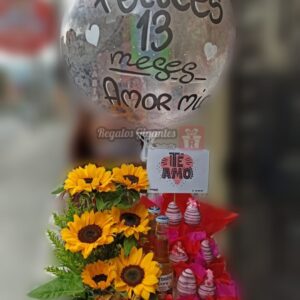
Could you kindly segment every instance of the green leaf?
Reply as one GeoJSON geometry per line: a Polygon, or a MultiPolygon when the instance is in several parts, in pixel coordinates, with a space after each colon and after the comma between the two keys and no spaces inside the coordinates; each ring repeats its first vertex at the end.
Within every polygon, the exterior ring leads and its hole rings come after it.
{"type": "Polygon", "coordinates": [[[50,273],[58,277],[66,275],[69,272],[67,271],[62,267],[50,266],[49,266],[45,268],[46,272],[50,273]]]}
{"type": "Polygon", "coordinates": [[[65,249],[64,243],[60,238],[58,234],[53,231],[49,230],[48,231],[48,236],[53,245],[54,249],[54,254],[60,265],[66,268],[67,268],[73,272],[81,275],[82,269],[85,265],[85,261],[81,253],[73,253],[65,249]]]}
{"type": "Polygon", "coordinates": [[[126,209],[128,209],[132,207],[132,204],[123,202],[122,202],[117,205],[116,206],[117,208],[125,210],[126,209]]]}
{"type": "Polygon", "coordinates": [[[113,200],[113,205],[112,206],[116,207],[120,207],[119,206],[122,201],[122,194],[120,194],[114,199],[113,200]]]}
{"type": "Polygon", "coordinates": [[[137,242],[135,238],[133,237],[128,237],[130,238],[125,238],[124,243],[124,252],[127,257],[130,253],[132,248],[137,246],[137,242]]]}
{"type": "Polygon", "coordinates": [[[65,191],[64,186],[63,187],[62,185],[58,187],[50,194],[54,195],[58,195],[65,191]]]}
{"type": "Polygon", "coordinates": [[[36,299],[55,299],[60,297],[65,296],[75,297],[85,292],[85,290],[80,276],[69,273],[67,276],[59,277],[35,289],[28,294],[29,297],[36,299]]]}
{"type": "Polygon", "coordinates": [[[64,246],[63,241],[62,241],[57,233],[51,230],[49,230],[48,229],[47,234],[51,242],[56,249],[60,248],[64,248],[64,246]]]}
{"type": "Polygon", "coordinates": [[[58,215],[57,213],[53,213],[54,224],[59,227],[61,228],[65,228],[67,225],[68,221],[65,215],[58,215]]]}
{"type": "Polygon", "coordinates": [[[134,190],[130,190],[129,193],[132,198],[132,199],[134,203],[138,201],[140,198],[140,193],[134,190]]]}
{"type": "Polygon", "coordinates": [[[105,209],[106,205],[104,198],[99,194],[96,197],[96,202],[97,210],[99,211],[103,211],[105,209]]]}

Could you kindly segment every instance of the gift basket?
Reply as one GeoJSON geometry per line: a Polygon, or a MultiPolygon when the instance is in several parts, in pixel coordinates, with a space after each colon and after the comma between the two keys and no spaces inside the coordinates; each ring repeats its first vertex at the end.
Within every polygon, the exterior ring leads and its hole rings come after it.
{"type": "Polygon", "coordinates": [[[58,299],[65,296],[75,300],[125,299],[186,299],[235,300],[239,299],[236,285],[227,271],[225,262],[212,236],[238,217],[235,213],[214,207],[187,194],[167,194],[147,196],[148,180],[147,171],[141,167],[126,164],[110,170],[91,164],[73,170],[69,173],[63,187],[58,188],[54,193],[59,194],[66,205],[63,213],[54,213],[53,217],[56,230],[48,230],[48,236],[53,246],[57,264],[46,268],[46,271],[54,275],[54,279],[30,292],[29,296],[36,299],[58,299]]]}

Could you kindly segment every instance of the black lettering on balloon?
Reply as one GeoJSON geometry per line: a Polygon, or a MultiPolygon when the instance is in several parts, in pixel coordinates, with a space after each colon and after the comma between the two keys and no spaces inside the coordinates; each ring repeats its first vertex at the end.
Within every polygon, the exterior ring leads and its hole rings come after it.
{"type": "Polygon", "coordinates": [[[141,3],[144,8],[149,8],[153,7],[153,6],[155,2],[152,0],[146,1],[148,0],[141,0],[141,3]]]}
{"type": "Polygon", "coordinates": [[[210,0],[210,5],[212,8],[216,8],[219,12],[216,17],[213,12],[210,12],[210,18],[212,22],[212,23],[217,24],[221,23],[221,22],[223,18],[223,9],[221,4],[221,0],[210,0]]]}
{"type": "Polygon", "coordinates": [[[208,16],[209,16],[210,12],[210,10],[203,11],[199,8],[197,3],[205,3],[209,0],[195,0],[193,1],[192,2],[192,10],[195,15],[200,18],[204,18],[208,16]]]}
{"type": "Polygon", "coordinates": [[[131,91],[125,90],[121,93],[122,102],[127,106],[129,107],[131,106],[127,103],[129,102],[133,102],[135,99],[137,102],[136,106],[137,108],[139,104],[141,99],[141,96],[139,92],[134,90],[131,91]],[[135,95],[137,97],[132,97],[135,95]]]}
{"type": "Polygon", "coordinates": [[[171,109],[167,104],[172,101],[172,96],[166,93],[165,93],[159,96],[159,98],[158,107],[157,105],[158,110],[161,110],[162,106],[165,110],[170,111],[171,109]]]}
{"type": "MultiPolygon", "coordinates": [[[[149,93],[142,96],[139,91],[135,90],[123,90],[120,95],[118,84],[110,77],[106,77],[103,81],[103,86],[105,94],[104,98],[108,100],[112,106],[116,105],[120,106],[125,105],[132,108],[137,109],[141,107],[146,110],[151,111],[155,109],[160,110],[172,111],[169,105],[172,100],[173,100],[171,94],[164,93],[158,96],[152,93],[149,93]],[[134,102],[136,102],[134,106],[133,105],[134,102]]],[[[186,95],[181,98],[178,105],[177,109],[183,111],[187,111],[191,109],[193,111],[199,109],[202,104],[212,96],[209,95],[203,98],[203,96],[198,97],[195,93],[191,95],[186,95]]],[[[203,89],[203,93],[207,92],[203,89]]]]}
{"type": "Polygon", "coordinates": [[[175,68],[179,66],[181,66],[182,62],[178,60],[174,61],[172,61],[167,64],[165,68],[167,69],[165,70],[171,73],[173,72],[177,72],[181,70],[181,68],[179,69],[174,70],[170,70],[170,68],[175,68]]]}
{"type": "Polygon", "coordinates": [[[181,0],[172,0],[172,2],[175,8],[181,11],[186,11],[190,8],[191,4],[189,3],[183,4],[182,5],[181,0]]]}
{"type": "Polygon", "coordinates": [[[186,95],[181,98],[178,105],[178,110],[182,110],[187,111],[197,102],[198,98],[199,97],[195,94],[191,94],[193,95],[186,95]],[[184,106],[184,105],[189,105],[185,107],[184,106]]]}
{"type": "Polygon", "coordinates": [[[197,64],[195,63],[189,63],[183,66],[182,72],[186,75],[183,76],[179,79],[180,83],[185,84],[187,84],[193,81],[195,77],[194,73],[190,71],[196,70],[195,69],[197,68],[197,64]]]}
{"type": "Polygon", "coordinates": [[[117,73],[118,74],[126,74],[138,76],[153,76],[156,80],[161,81],[165,81],[170,79],[174,80],[178,80],[182,84],[188,84],[193,81],[206,80],[206,78],[202,77],[196,77],[195,71],[198,66],[195,62],[191,62],[184,64],[179,60],[169,61],[169,63],[165,57],[158,57],[152,61],[150,56],[145,55],[140,57],[135,61],[130,53],[126,53],[122,51],[118,51],[110,54],[110,61],[113,66],[109,70],[117,73]],[[115,67],[117,64],[121,65],[115,67]],[[150,70],[145,72],[144,70],[150,70]],[[136,70],[133,69],[134,66],[136,70]]]}
{"type": "Polygon", "coordinates": [[[109,6],[107,1],[109,0],[97,0],[95,3],[95,8],[101,3],[103,8],[105,12],[106,13],[110,13],[111,11],[110,7],[109,6]]]}
{"type": "MultiPolygon", "coordinates": [[[[222,5],[221,0],[191,0],[186,2],[188,3],[183,3],[183,0],[122,0],[117,0],[118,6],[121,11],[126,14],[131,13],[137,6],[139,1],[142,7],[146,9],[151,9],[157,3],[158,7],[162,9],[168,8],[172,3],[175,9],[179,11],[184,12],[190,9],[193,11],[194,15],[200,18],[205,18],[209,16],[210,19],[213,24],[219,24],[223,19],[223,15],[224,13],[222,5]]],[[[111,8],[108,0],[95,0],[95,8],[101,4],[104,10],[106,14],[111,12],[111,8]]],[[[149,27],[150,23],[151,24],[155,25],[151,18],[151,13],[150,13],[148,21],[143,23],[144,27],[149,27]]],[[[142,28],[142,23],[139,27],[142,28]]],[[[161,13],[159,10],[157,13],[161,13]]]]}
{"type": "Polygon", "coordinates": [[[150,17],[151,13],[150,10],[147,10],[143,15],[137,24],[137,28],[140,29],[142,29],[141,40],[141,50],[144,51],[148,50],[149,35],[150,21],[150,17]]]}
{"type": "Polygon", "coordinates": [[[171,18],[170,14],[166,11],[157,11],[153,16],[153,25],[157,26],[155,31],[156,34],[160,34],[165,33],[166,35],[166,39],[164,43],[159,46],[155,44],[155,42],[151,43],[152,50],[157,52],[161,51],[169,46],[173,39],[173,33],[170,27],[171,22],[171,18]],[[164,18],[164,24],[158,26],[159,22],[161,18],[164,18]]]}
{"type": "Polygon", "coordinates": [[[131,13],[135,8],[137,4],[138,0],[116,0],[118,1],[118,5],[121,11],[126,14],[131,13]],[[132,2],[131,5],[125,5],[124,2],[132,2]]]}
{"type": "Polygon", "coordinates": [[[143,96],[141,95],[139,91],[135,90],[123,90],[121,93],[121,98],[120,95],[119,88],[116,82],[110,77],[106,77],[103,81],[103,86],[105,94],[105,98],[109,101],[111,105],[117,105],[121,106],[123,104],[129,107],[133,107],[133,102],[136,102],[133,108],[138,109],[141,105],[143,109],[150,111],[156,109],[169,111],[172,109],[168,105],[172,100],[172,96],[166,93],[156,96],[155,94],[149,93],[143,96]],[[109,89],[111,85],[112,89],[109,89]]]}
{"type": "Polygon", "coordinates": [[[116,82],[112,78],[108,77],[106,77],[103,82],[103,86],[105,94],[105,99],[109,100],[109,102],[113,105],[114,105],[114,101],[117,102],[118,105],[121,105],[121,101],[120,100],[118,86],[116,82]],[[115,95],[114,96],[112,95],[110,90],[109,89],[109,85],[112,85],[115,95]]]}
{"type": "Polygon", "coordinates": [[[165,71],[165,67],[160,67],[163,66],[164,66],[166,62],[166,59],[164,57],[160,57],[156,59],[155,59],[153,63],[153,67],[157,70],[161,71],[159,72],[155,75],[155,79],[159,81],[164,81],[168,79],[169,79],[170,75],[165,71]]]}
{"type": "Polygon", "coordinates": [[[157,0],[157,3],[160,8],[166,8],[170,5],[170,1],[172,0],[157,0]]]}
{"type": "Polygon", "coordinates": [[[114,64],[117,57],[119,56],[119,59],[118,64],[123,65],[121,64],[126,64],[128,66],[132,66],[136,65],[131,63],[132,55],[129,53],[125,53],[122,51],[118,51],[113,54],[112,52],[110,56],[111,58],[111,64],[114,64]],[[127,59],[126,61],[124,60],[127,59]]]}
{"type": "Polygon", "coordinates": [[[157,99],[156,95],[155,95],[151,93],[148,94],[143,97],[142,103],[142,107],[146,110],[150,111],[156,108],[157,106],[157,101],[158,103],[157,99]],[[152,105],[148,106],[152,98],[152,104],[150,103],[152,105]],[[150,101],[149,100],[150,98],[150,101]]]}
{"type": "Polygon", "coordinates": [[[152,66],[151,64],[147,66],[142,66],[145,64],[149,63],[151,59],[149,56],[143,56],[139,58],[136,62],[136,67],[141,70],[143,70],[151,68],[152,66]]]}
{"type": "MultiPolygon", "coordinates": [[[[209,95],[207,96],[203,98],[201,97],[203,96],[199,97],[198,101],[194,104],[194,105],[192,109],[193,111],[197,110],[201,107],[204,102],[211,98],[211,95],[209,95]]],[[[205,90],[204,91],[205,93],[205,90]]]]}
{"type": "MultiPolygon", "coordinates": [[[[156,38],[156,42],[151,42],[151,49],[156,52],[160,52],[169,46],[173,39],[173,32],[171,28],[171,14],[166,10],[172,3],[175,9],[182,12],[188,11],[190,8],[194,15],[199,18],[204,18],[208,17],[213,24],[220,24],[223,18],[223,8],[220,0],[191,0],[184,3],[180,0],[156,0],[156,2],[153,0],[117,0],[118,6],[121,12],[125,14],[132,13],[137,6],[139,1],[141,6],[146,10],[139,20],[136,27],[141,30],[141,50],[146,52],[149,48],[150,30],[150,25],[154,25],[154,31],[156,35],[164,34],[164,38],[156,38]],[[152,9],[156,3],[162,9],[157,11],[156,11],[152,17],[152,9]],[[210,8],[207,7],[209,3],[210,8]]],[[[96,0],[94,6],[98,7],[100,3],[106,13],[110,13],[111,9],[108,3],[108,0],[96,0]]]]}
{"type": "Polygon", "coordinates": [[[178,60],[176,61],[172,61],[167,63],[164,68],[165,68],[165,72],[167,72],[168,76],[167,80],[170,76],[172,80],[177,80],[178,78],[175,79],[175,77],[171,77],[172,74],[175,74],[179,72],[183,72],[182,62],[178,60]],[[177,68],[178,67],[180,68],[177,68]]]}

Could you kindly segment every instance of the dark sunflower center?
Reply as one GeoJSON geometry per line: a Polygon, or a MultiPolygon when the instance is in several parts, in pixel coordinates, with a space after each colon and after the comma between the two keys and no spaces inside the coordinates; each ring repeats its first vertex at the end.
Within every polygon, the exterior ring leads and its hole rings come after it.
{"type": "Polygon", "coordinates": [[[78,233],[78,237],[81,242],[86,243],[93,243],[97,241],[101,236],[102,235],[102,231],[100,227],[96,225],[88,225],[80,230],[78,233]]]}
{"type": "Polygon", "coordinates": [[[125,221],[125,225],[128,226],[132,227],[134,226],[138,226],[140,224],[141,218],[135,214],[131,213],[123,213],[121,216],[121,221],[123,220],[125,221]]]}
{"type": "Polygon", "coordinates": [[[91,184],[93,180],[93,178],[86,178],[84,179],[87,184],[91,184]]]}
{"type": "Polygon", "coordinates": [[[97,275],[92,278],[95,283],[98,283],[102,281],[106,281],[108,277],[106,275],[102,274],[98,275],[97,275]]]}
{"type": "Polygon", "coordinates": [[[139,178],[133,175],[126,175],[125,174],[124,179],[129,179],[132,184],[138,183],[139,182],[139,178]]]}
{"type": "Polygon", "coordinates": [[[143,269],[140,267],[135,265],[131,265],[129,266],[124,268],[121,274],[121,277],[124,282],[128,285],[132,287],[134,287],[141,283],[143,281],[144,277],[145,274],[143,269]]]}

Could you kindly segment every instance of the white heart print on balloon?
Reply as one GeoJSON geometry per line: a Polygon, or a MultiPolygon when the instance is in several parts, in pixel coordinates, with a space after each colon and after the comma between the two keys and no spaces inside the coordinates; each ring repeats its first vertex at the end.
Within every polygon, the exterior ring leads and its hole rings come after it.
{"type": "Polygon", "coordinates": [[[209,61],[210,61],[214,59],[217,55],[218,51],[218,47],[210,42],[209,42],[205,44],[204,48],[204,52],[208,62],[209,61]]]}
{"type": "Polygon", "coordinates": [[[100,30],[98,25],[94,24],[90,26],[91,27],[87,29],[85,33],[85,36],[88,43],[97,47],[100,39],[100,30]]]}

